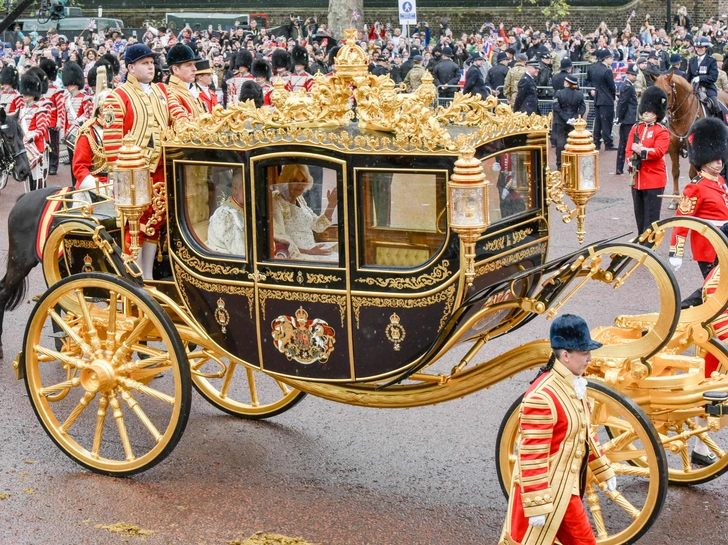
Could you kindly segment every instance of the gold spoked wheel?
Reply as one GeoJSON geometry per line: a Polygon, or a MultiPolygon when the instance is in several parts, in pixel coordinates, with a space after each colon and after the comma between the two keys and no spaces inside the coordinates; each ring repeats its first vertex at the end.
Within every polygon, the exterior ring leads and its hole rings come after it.
{"type": "MultiPolygon", "coordinates": [[[[652,525],[658,516],[667,492],[667,464],[664,450],[658,439],[654,427],[643,411],[633,402],[616,391],[600,383],[589,382],[588,395],[592,408],[592,431],[596,433],[617,476],[617,491],[613,493],[606,492],[599,487],[592,475],[588,472],[584,497],[585,507],[590,517],[599,545],[634,544],[652,525]],[[605,427],[619,431],[612,440],[607,434],[605,427]],[[640,461],[640,466],[630,465],[631,461],[640,461]]],[[[509,495],[516,452],[519,400],[511,406],[500,427],[496,447],[497,470],[500,484],[505,495],[509,495]]]]}
{"type": "Polygon", "coordinates": [[[277,379],[262,372],[237,363],[217,353],[213,350],[185,342],[193,384],[202,397],[222,411],[234,416],[249,419],[264,419],[278,415],[292,408],[304,398],[307,394],[289,386],[277,379]]]}
{"type": "Polygon", "coordinates": [[[131,475],[148,469],[162,460],[172,451],[183,433],[190,412],[191,394],[189,368],[186,364],[184,347],[171,320],[156,301],[141,288],[121,278],[101,273],[86,273],[71,276],[53,285],[41,298],[34,309],[26,328],[23,359],[26,388],[37,417],[48,434],[64,453],[86,468],[98,473],[117,476],[131,475]],[[52,331],[55,324],[62,332],[61,348],[57,347],[59,336],[52,331]],[[63,305],[63,301],[75,301],[71,309],[63,305]],[[139,353],[149,357],[140,360],[139,353]]]}

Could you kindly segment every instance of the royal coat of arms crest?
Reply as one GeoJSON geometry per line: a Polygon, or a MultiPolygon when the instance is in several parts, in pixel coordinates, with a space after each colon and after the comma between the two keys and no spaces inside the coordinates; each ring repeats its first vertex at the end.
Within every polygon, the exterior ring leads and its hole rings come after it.
{"type": "Polygon", "coordinates": [[[326,363],[334,349],[335,337],[335,331],[326,321],[319,319],[309,319],[306,311],[301,307],[296,311],[295,316],[281,315],[272,321],[272,335],[275,347],[290,360],[294,360],[306,365],[319,361],[322,365],[326,363]]]}

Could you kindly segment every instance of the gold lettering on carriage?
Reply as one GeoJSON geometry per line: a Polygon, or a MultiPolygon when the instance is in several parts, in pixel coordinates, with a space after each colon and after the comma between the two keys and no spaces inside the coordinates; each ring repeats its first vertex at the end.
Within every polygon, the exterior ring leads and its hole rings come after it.
{"type": "Polygon", "coordinates": [[[520,243],[533,233],[533,228],[526,228],[506,234],[494,239],[487,241],[483,246],[484,251],[488,252],[499,251],[520,243]]]}
{"type": "Polygon", "coordinates": [[[274,345],[289,361],[293,360],[306,365],[316,362],[323,364],[327,363],[330,355],[334,350],[335,336],[335,330],[325,321],[317,318],[309,320],[307,311],[302,306],[296,311],[295,316],[282,315],[272,321],[272,334],[274,345]]]}

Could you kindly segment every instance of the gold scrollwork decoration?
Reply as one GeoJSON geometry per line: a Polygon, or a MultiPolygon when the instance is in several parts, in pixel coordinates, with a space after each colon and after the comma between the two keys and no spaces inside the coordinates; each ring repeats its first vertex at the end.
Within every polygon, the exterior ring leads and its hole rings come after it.
{"type": "Polygon", "coordinates": [[[250,319],[254,318],[253,317],[254,288],[241,286],[218,283],[214,283],[202,281],[189,274],[176,264],[175,269],[177,278],[182,281],[177,283],[181,293],[187,305],[190,306],[190,299],[186,291],[184,281],[195,287],[210,293],[219,293],[235,295],[242,295],[246,297],[248,301],[250,319]]]}
{"type": "Polygon", "coordinates": [[[210,273],[220,275],[235,275],[244,273],[246,270],[236,267],[205,262],[201,260],[197,257],[190,254],[187,248],[178,240],[176,242],[177,250],[176,254],[185,264],[199,272],[204,273],[210,273]]]}
{"type": "Polygon", "coordinates": [[[538,254],[544,255],[546,246],[545,243],[540,243],[497,259],[477,267],[475,273],[476,277],[520,262],[523,260],[538,254]]]}
{"type": "Polygon", "coordinates": [[[166,212],[167,197],[166,180],[152,184],[152,198],[151,205],[153,213],[146,224],[140,224],[140,228],[145,232],[147,236],[154,236],[156,232],[155,225],[161,224],[166,212]]]}
{"type": "Polygon", "coordinates": [[[404,289],[418,289],[438,283],[444,280],[453,273],[449,269],[450,264],[448,260],[443,260],[443,262],[439,265],[430,273],[413,278],[376,278],[368,277],[355,279],[356,282],[363,283],[371,286],[375,285],[383,288],[404,289]]]}
{"type": "Polygon", "coordinates": [[[265,273],[267,274],[265,275],[277,281],[284,282],[294,282],[294,275],[293,271],[270,271],[265,273]]]}
{"type": "Polygon", "coordinates": [[[562,219],[565,223],[569,223],[572,218],[571,214],[572,212],[567,204],[563,200],[565,193],[565,188],[563,183],[563,179],[561,171],[549,171],[547,173],[547,184],[546,188],[547,192],[547,205],[554,204],[557,210],[564,215],[562,219]]]}
{"type": "Polygon", "coordinates": [[[357,330],[360,326],[360,309],[366,307],[391,308],[421,308],[430,306],[439,303],[445,302],[445,306],[442,317],[439,324],[438,331],[443,328],[452,311],[456,289],[455,284],[442,291],[420,298],[368,297],[356,296],[352,297],[352,304],[357,330]]]}
{"type": "Polygon", "coordinates": [[[340,312],[341,322],[341,326],[344,327],[345,323],[347,300],[346,295],[339,295],[316,293],[309,293],[279,290],[259,289],[259,301],[263,320],[266,320],[266,301],[269,299],[291,301],[330,304],[334,304],[338,306],[340,312]]]}
{"type": "Polygon", "coordinates": [[[97,244],[91,239],[74,239],[64,238],[63,241],[64,245],[64,249],[68,252],[73,248],[92,249],[98,249],[97,244]]]}
{"type": "Polygon", "coordinates": [[[340,281],[340,277],[336,275],[328,275],[316,273],[306,273],[306,283],[311,284],[327,284],[332,282],[336,282],[340,281]]]}

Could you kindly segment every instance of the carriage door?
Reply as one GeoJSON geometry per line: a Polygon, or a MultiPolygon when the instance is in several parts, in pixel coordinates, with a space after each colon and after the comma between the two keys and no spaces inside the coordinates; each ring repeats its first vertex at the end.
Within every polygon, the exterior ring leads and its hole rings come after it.
{"type": "Polygon", "coordinates": [[[349,300],[347,292],[348,264],[348,235],[345,162],[309,154],[277,153],[253,158],[251,162],[253,196],[255,204],[254,230],[255,242],[255,272],[259,351],[262,368],[270,372],[294,377],[349,381],[352,377],[348,316],[349,300]]]}

